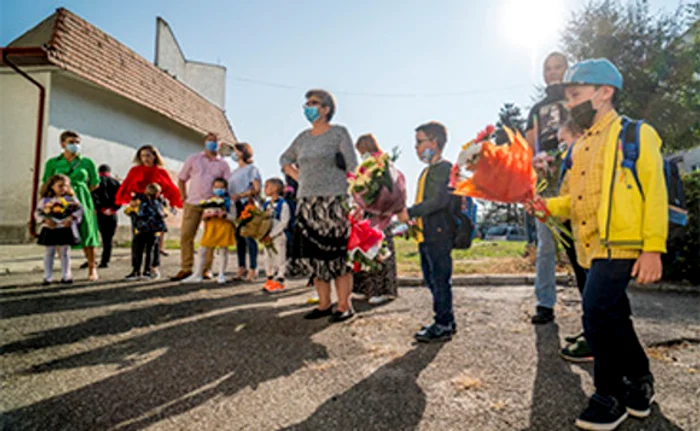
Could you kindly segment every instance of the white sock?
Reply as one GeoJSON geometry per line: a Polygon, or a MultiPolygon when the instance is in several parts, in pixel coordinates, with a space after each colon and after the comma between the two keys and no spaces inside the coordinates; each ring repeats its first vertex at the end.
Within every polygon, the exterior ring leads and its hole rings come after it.
{"type": "Polygon", "coordinates": [[[203,273],[204,265],[206,257],[206,254],[209,248],[207,247],[200,247],[198,254],[198,259],[196,263],[195,270],[192,274],[202,277],[203,273]]]}
{"type": "Polygon", "coordinates": [[[56,250],[56,246],[46,246],[45,250],[44,263],[44,279],[48,281],[52,281],[53,267],[54,258],[56,250]]]}
{"type": "Polygon", "coordinates": [[[70,256],[69,252],[70,250],[70,246],[59,246],[59,253],[61,262],[62,272],[62,280],[68,280],[72,279],[72,274],[70,264],[70,256]]]}
{"type": "Polygon", "coordinates": [[[220,261],[219,276],[221,277],[225,275],[228,259],[228,252],[227,248],[223,247],[218,249],[218,254],[220,254],[220,261]]]}

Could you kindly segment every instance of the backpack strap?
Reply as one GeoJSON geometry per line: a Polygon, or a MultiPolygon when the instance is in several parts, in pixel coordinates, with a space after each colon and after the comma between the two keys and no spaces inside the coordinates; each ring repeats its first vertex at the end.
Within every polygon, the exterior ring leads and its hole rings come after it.
{"type": "Polygon", "coordinates": [[[566,172],[572,168],[573,164],[572,156],[574,147],[577,141],[574,141],[568,148],[561,166],[560,171],[557,187],[557,189],[560,189],[564,179],[566,172]]]}
{"type": "Polygon", "coordinates": [[[633,120],[623,115],[622,120],[622,127],[619,138],[621,142],[623,155],[622,167],[628,169],[632,174],[643,200],[644,198],[644,192],[641,185],[636,167],[636,163],[639,157],[640,149],[640,133],[641,127],[644,122],[643,120],[633,120]]]}

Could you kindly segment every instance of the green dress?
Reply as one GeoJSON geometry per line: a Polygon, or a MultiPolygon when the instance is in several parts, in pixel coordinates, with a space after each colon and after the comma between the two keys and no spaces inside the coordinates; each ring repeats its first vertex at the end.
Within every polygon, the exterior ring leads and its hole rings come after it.
{"type": "Polygon", "coordinates": [[[59,174],[63,174],[69,177],[77,199],[83,207],[83,217],[79,228],[81,239],[80,244],[74,247],[80,249],[86,247],[97,247],[99,244],[99,231],[95,209],[91,194],[90,187],[98,186],[100,182],[97,169],[93,161],[89,158],[78,155],[69,163],[62,154],[54,158],[47,160],[45,167],[43,178],[44,184],[52,175],[59,174]]]}

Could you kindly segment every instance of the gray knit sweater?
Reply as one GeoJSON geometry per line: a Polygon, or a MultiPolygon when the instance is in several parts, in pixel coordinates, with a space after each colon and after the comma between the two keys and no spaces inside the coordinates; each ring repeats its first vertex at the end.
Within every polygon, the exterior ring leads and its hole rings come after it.
{"type": "Polygon", "coordinates": [[[297,197],[339,196],[347,194],[348,185],[346,176],[346,172],[354,172],[357,166],[357,159],[351,138],[346,128],[338,125],[333,125],[329,131],[320,136],[312,136],[309,129],[302,132],[293,142],[280,158],[280,165],[297,164],[299,167],[299,189],[297,193],[297,197]],[[346,166],[346,171],[339,169],[336,163],[336,152],[343,154],[346,166]]]}

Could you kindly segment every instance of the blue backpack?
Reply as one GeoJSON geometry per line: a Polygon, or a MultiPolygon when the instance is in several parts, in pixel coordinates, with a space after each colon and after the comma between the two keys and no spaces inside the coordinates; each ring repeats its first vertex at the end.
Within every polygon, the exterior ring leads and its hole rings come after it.
{"type": "Polygon", "coordinates": [[[469,249],[476,234],[476,223],[477,205],[471,197],[452,195],[451,210],[453,216],[455,232],[455,238],[453,246],[454,249],[469,249]]]}
{"type": "MultiPolygon", "coordinates": [[[[682,248],[685,237],[685,227],[687,223],[687,210],[684,197],[682,182],[679,169],[676,161],[664,158],[664,174],[668,197],[668,227],[667,248],[668,252],[682,248]]],[[[644,122],[643,120],[635,120],[622,116],[622,129],[619,136],[622,143],[623,158],[622,167],[628,169],[632,174],[643,200],[644,194],[636,167],[636,162],[639,158],[640,148],[639,140],[641,127],[644,122]]],[[[566,171],[572,167],[572,161],[571,156],[575,143],[569,147],[560,171],[559,186],[560,186],[566,171]]]]}
{"type": "MultiPolygon", "coordinates": [[[[288,240],[290,239],[292,234],[295,218],[295,210],[296,204],[287,199],[281,198],[276,202],[273,213],[276,220],[280,220],[283,204],[286,203],[289,207],[290,216],[288,225],[284,232],[288,240]]],[[[263,209],[267,210],[271,202],[272,201],[266,201],[263,205],[263,209]]]]}

